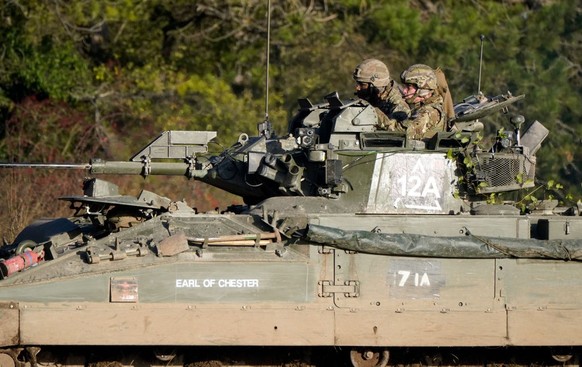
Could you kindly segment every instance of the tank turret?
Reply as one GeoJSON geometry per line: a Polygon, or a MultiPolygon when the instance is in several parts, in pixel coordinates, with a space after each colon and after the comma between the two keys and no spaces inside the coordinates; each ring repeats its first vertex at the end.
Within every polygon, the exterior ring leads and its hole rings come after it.
{"type": "Polygon", "coordinates": [[[178,131],[164,132],[126,162],[110,162],[94,159],[88,164],[1,164],[0,167],[75,168],[88,170],[91,174],[158,175],[181,175],[207,183],[242,197],[247,204],[253,205],[268,199],[290,196],[309,201],[327,199],[343,211],[370,213],[439,213],[454,214],[468,210],[472,202],[479,200],[477,195],[532,187],[535,171],[535,155],[548,131],[535,120],[523,134],[519,131],[525,119],[518,115],[510,118],[513,129],[503,132],[492,147],[480,147],[477,137],[484,125],[478,119],[506,108],[510,104],[522,98],[505,95],[483,100],[471,96],[456,106],[457,116],[450,121],[451,129],[424,141],[408,140],[404,133],[376,130],[377,121],[376,110],[364,100],[341,101],[337,93],[330,93],[322,104],[313,104],[307,99],[300,99],[298,114],[291,120],[287,135],[280,137],[263,134],[252,137],[243,133],[235,144],[217,156],[207,155],[207,145],[216,136],[216,132],[178,131]]]}

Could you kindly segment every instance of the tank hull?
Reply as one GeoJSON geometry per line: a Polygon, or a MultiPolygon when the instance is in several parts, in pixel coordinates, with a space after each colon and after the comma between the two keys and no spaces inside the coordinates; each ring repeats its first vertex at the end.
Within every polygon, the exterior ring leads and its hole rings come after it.
{"type": "MultiPolygon", "coordinates": [[[[145,255],[88,264],[79,248],[42,265],[33,267],[4,279],[0,286],[0,347],[39,345],[166,346],[363,346],[402,347],[553,346],[582,346],[582,269],[578,261],[503,258],[481,259],[376,255],[349,251],[301,240],[286,244],[285,251],[262,244],[230,246],[213,245],[196,247],[172,256],[145,255]]],[[[334,223],[343,227],[373,228],[388,232],[398,227],[421,233],[431,232],[444,236],[468,226],[476,236],[485,233],[488,226],[478,227],[484,218],[472,216],[459,218],[456,224],[446,227],[443,221],[455,217],[389,216],[367,216],[329,215],[313,217],[310,221],[322,224],[334,223]]],[[[127,240],[149,234],[157,241],[155,228],[160,226],[186,228],[206,228],[206,237],[223,227],[243,227],[259,220],[252,215],[208,215],[192,214],[155,220],[117,235],[118,246],[127,240]]],[[[506,217],[497,227],[499,235],[516,237],[528,235],[533,218],[528,218],[529,227],[523,224],[524,217],[506,217]]],[[[97,244],[111,243],[111,238],[103,238],[97,244]]],[[[579,220],[573,220],[574,227],[581,225],[579,220]]]]}
{"type": "MultiPolygon", "coordinates": [[[[538,200],[529,204],[507,200],[501,195],[535,187],[535,153],[548,132],[541,127],[520,135],[517,115],[512,134],[499,134],[492,148],[481,145],[480,123],[459,124],[426,140],[412,140],[403,132],[377,131],[378,113],[364,100],[341,101],[334,92],[317,106],[304,99],[284,138],[273,137],[266,123],[257,138],[242,133],[237,143],[219,155],[206,157],[207,145],[215,133],[174,131],[162,134],[128,162],[93,161],[83,168],[100,174],[185,175],[241,196],[245,204],[228,207],[224,213],[199,213],[187,205],[144,190],[136,197],[120,195],[117,185],[96,179],[86,179],[82,196],[64,197],[76,211],[75,217],[32,223],[10,244],[0,247],[0,363],[0,367],[73,366],[353,366],[358,367],[471,365],[578,365],[582,336],[582,204],[561,208],[557,200],[538,200]],[[35,260],[20,266],[28,250],[35,260]]],[[[473,106],[477,111],[517,99],[500,98],[473,106]]]]}

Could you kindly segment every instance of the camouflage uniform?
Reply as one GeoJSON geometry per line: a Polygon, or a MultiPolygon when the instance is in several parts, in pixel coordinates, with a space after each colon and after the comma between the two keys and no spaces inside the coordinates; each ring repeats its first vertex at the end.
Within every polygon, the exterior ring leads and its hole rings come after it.
{"type": "Polygon", "coordinates": [[[435,135],[437,132],[446,130],[447,114],[445,110],[443,97],[439,90],[438,80],[437,75],[431,67],[423,64],[416,64],[411,66],[401,74],[401,81],[406,85],[403,92],[405,100],[410,106],[412,110],[410,118],[402,125],[406,126],[406,131],[408,139],[419,140],[428,139],[435,135]]]}
{"type": "Polygon", "coordinates": [[[379,95],[379,102],[376,107],[375,105],[378,116],[378,120],[377,127],[378,129],[394,131],[403,131],[402,122],[410,117],[411,111],[409,105],[404,101],[400,92],[393,82],[379,95]]]}
{"type": "Polygon", "coordinates": [[[418,104],[418,106],[414,106],[409,120],[404,123],[407,125],[407,136],[409,139],[420,140],[430,138],[440,131],[445,131],[445,123],[446,119],[443,106],[443,99],[440,95],[436,95],[418,104]]]}
{"type": "Polygon", "coordinates": [[[368,88],[361,89],[358,85],[356,95],[369,103],[376,108],[378,119],[377,128],[393,131],[401,127],[401,122],[407,119],[410,114],[410,109],[407,103],[404,101],[400,92],[394,81],[390,78],[390,74],[386,65],[378,59],[367,59],[358,64],[353,73],[353,79],[359,83],[367,84],[368,88]]]}

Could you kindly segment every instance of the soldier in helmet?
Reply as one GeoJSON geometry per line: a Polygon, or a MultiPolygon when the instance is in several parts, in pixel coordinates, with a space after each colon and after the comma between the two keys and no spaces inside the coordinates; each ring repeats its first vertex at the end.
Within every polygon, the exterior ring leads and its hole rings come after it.
{"type": "Polygon", "coordinates": [[[386,65],[378,59],[366,59],[357,65],[353,73],[353,78],[356,82],[356,96],[367,101],[379,111],[378,116],[378,129],[396,130],[400,123],[408,118],[410,114],[410,109],[407,103],[403,99],[401,94],[398,88],[390,77],[389,71],[386,65]]]}
{"type": "Polygon", "coordinates": [[[410,139],[419,140],[430,138],[440,131],[444,131],[446,127],[446,115],[443,104],[444,102],[443,97],[438,92],[438,85],[436,73],[431,67],[423,64],[416,64],[411,66],[401,74],[401,81],[403,84],[403,96],[405,100],[411,107],[411,115],[409,120],[405,122],[407,135],[410,139]]]}

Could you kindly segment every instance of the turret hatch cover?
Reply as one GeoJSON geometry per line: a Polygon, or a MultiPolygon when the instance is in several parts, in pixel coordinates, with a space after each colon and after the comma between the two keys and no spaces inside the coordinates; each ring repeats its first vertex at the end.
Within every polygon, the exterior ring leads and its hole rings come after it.
{"type": "Polygon", "coordinates": [[[477,96],[466,97],[463,102],[454,106],[456,116],[449,123],[472,121],[494,113],[505,108],[510,105],[524,98],[526,95],[513,96],[510,94],[505,95],[501,95],[490,98],[486,98],[477,96]]]}

